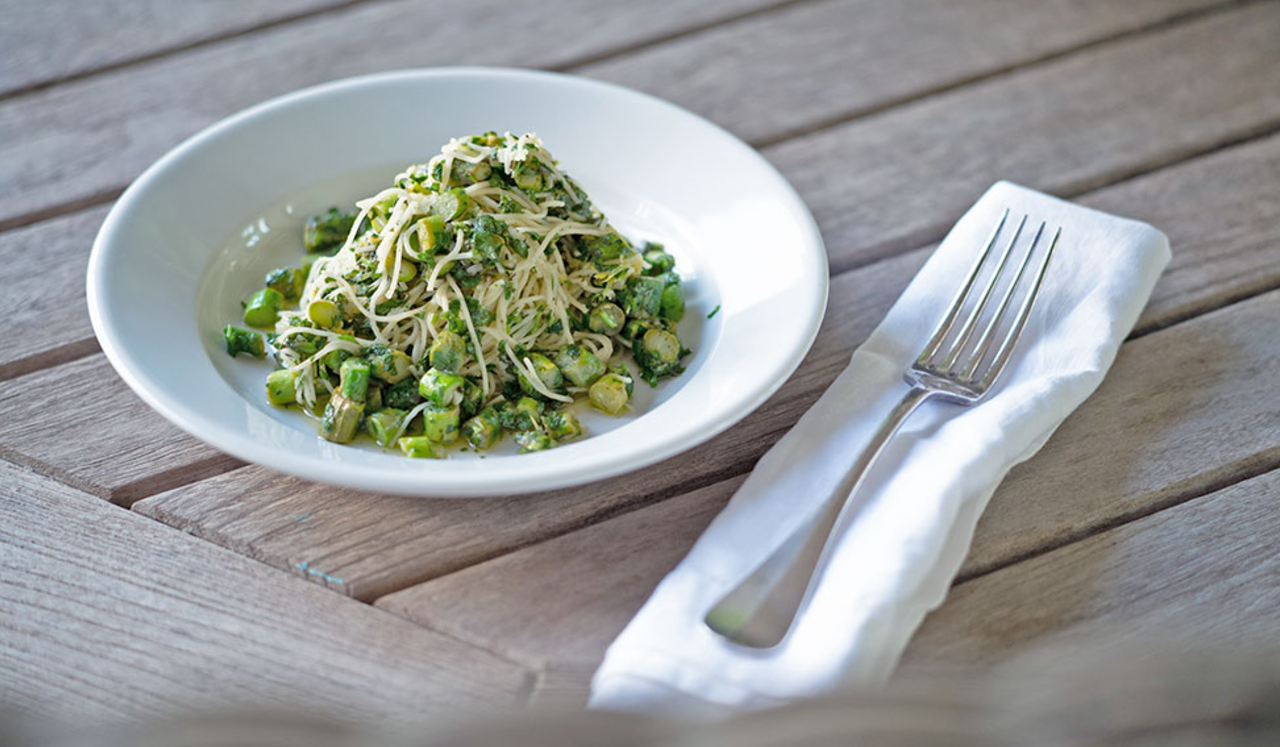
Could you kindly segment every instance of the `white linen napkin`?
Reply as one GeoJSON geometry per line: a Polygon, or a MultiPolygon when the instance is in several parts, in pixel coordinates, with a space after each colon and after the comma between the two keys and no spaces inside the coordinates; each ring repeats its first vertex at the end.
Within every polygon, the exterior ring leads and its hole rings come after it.
{"type": "Polygon", "coordinates": [[[787,435],[759,460],[752,474],[682,562],[663,581],[607,653],[592,682],[592,708],[709,715],[774,705],[844,685],[873,685],[886,679],[926,613],[941,603],[967,551],[979,516],[1008,469],[1036,453],[1061,422],[1098,386],[1149,297],[1171,254],[1166,237],[1150,226],[1078,206],[1008,182],[998,182],[961,218],[839,377],[787,435]],[[831,491],[854,456],[906,390],[902,375],[932,332],[1005,208],[1010,208],[1010,227],[1026,212],[1029,232],[1042,220],[1064,228],[1039,297],[1004,377],[987,399],[969,409],[933,400],[916,411],[892,440],[864,482],[856,500],[862,508],[844,530],[814,594],[787,640],[763,652],[727,643],[702,625],[705,612],[811,518],[820,498],[831,491]]]}

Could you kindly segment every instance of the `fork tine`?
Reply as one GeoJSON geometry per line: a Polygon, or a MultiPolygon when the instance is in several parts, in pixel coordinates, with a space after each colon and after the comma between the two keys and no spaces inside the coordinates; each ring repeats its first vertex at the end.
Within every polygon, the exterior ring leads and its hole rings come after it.
{"type": "Polygon", "coordinates": [[[936,367],[941,372],[953,372],[952,368],[964,349],[970,338],[1005,270],[1014,248],[1025,226],[1029,216],[1024,214],[1014,233],[1005,247],[977,304],[963,324],[960,331],[949,352],[936,367]]]}
{"type": "Polygon", "coordinates": [[[963,368],[960,377],[963,381],[971,381],[972,376],[990,348],[993,335],[1003,318],[1014,296],[1046,227],[1046,222],[1041,222],[1013,279],[1006,290],[998,307],[980,336],[970,357],[963,368]]]}
{"type": "Polygon", "coordinates": [[[1050,244],[1039,267],[1031,287],[1018,312],[1018,316],[994,357],[990,366],[979,383],[979,388],[984,391],[994,384],[1007,364],[1013,348],[1024,328],[1033,304],[1037,297],[1049,263],[1062,231],[1060,226],[1055,231],[1050,244]]]}
{"type": "Polygon", "coordinates": [[[950,329],[989,254],[1003,228],[1009,214],[1009,209],[1005,208],[996,226],[982,251],[974,263],[964,283],[953,300],[945,316],[917,359],[916,364],[924,367],[937,351],[950,329]]]}

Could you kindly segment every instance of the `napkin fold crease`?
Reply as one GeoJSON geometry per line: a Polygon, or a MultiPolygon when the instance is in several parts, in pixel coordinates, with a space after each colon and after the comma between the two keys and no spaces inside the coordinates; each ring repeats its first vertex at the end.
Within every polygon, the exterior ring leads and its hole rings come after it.
{"type": "Polygon", "coordinates": [[[611,646],[592,681],[592,708],[657,712],[705,718],[774,705],[848,685],[871,686],[885,681],[926,613],[941,603],[969,548],[979,516],[1009,469],[1037,452],[1066,417],[1096,389],[1146,303],[1171,254],[1166,237],[1149,225],[1095,211],[1007,182],[998,182],[962,217],[824,395],[759,462],[734,497],[611,646]],[[885,449],[854,498],[859,509],[838,528],[839,543],[820,573],[820,584],[786,640],[765,652],[723,641],[701,623],[706,611],[780,546],[811,522],[821,499],[834,488],[849,463],[907,389],[901,376],[930,335],[1006,206],[1015,221],[1025,212],[1030,227],[1042,221],[1064,229],[1038,300],[1002,380],[987,398],[969,409],[932,400],[915,412],[885,449]]]}

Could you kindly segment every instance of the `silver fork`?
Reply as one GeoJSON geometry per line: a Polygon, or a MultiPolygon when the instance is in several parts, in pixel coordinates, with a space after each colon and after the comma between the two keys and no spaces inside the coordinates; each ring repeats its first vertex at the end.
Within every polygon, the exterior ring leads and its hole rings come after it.
{"type": "Polygon", "coordinates": [[[974,293],[1010,215],[1006,209],[934,334],[904,376],[910,388],[881,425],[819,511],[807,531],[801,531],[772,554],[765,562],[710,610],[704,620],[711,629],[736,643],[755,648],[769,648],[781,642],[793,627],[797,613],[816,589],[816,571],[835,543],[833,530],[877,457],[907,417],[921,404],[934,397],[965,406],[974,405],[985,397],[1001,375],[1024,328],[1062,229],[1057,227],[1029,284],[1023,281],[1047,226],[1041,222],[1009,281],[1008,270],[1029,216],[1024,215],[1004,247],[981,291],[974,293]],[[986,313],[1000,283],[1006,286],[994,311],[986,313]],[[1009,309],[1019,295],[1022,299],[1012,318],[1009,309]],[[975,342],[972,337],[985,316],[986,322],[975,342]],[[1001,341],[992,354],[992,346],[1003,326],[1001,341]]]}

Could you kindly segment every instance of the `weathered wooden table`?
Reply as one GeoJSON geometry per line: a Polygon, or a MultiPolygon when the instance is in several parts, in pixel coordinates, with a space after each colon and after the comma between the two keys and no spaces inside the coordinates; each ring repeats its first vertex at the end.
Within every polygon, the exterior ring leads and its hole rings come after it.
{"type": "Polygon", "coordinates": [[[990,666],[1021,644],[1092,630],[1118,646],[1175,627],[1229,642],[1280,633],[1280,393],[1280,3],[1209,0],[909,0],[705,0],[519,3],[473,0],[105,1],[19,0],[0,8],[0,441],[0,705],[70,718],[134,718],[189,706],[288,703],[346,716],[404,719],[435,709],[524,701],[565,672],[586,672],[665,572],[674,565],[764,452],[818,396],[957,217],[992,181],[1004,177],[1151,223],[1169,234],[1175,258],[1106,382],[1036,457],[1010,474],[990,505],[950,600],[928,620],[906,656],[906,666],[990,666]],[[396,498],[325,487],[238,462],[175,430],[124,387],[98,350],[85,312],[84,274],[91,241],[111,202],[134,176],[176,142],[221,117],[276,94],[335,78],[389,68],[493,63],[568,71],[648,90],[716,121],[756,146],[793,181],[818,218],[831,255],[831,299],[821,335],[802,366],[775,398],[723,435],[660,466],[604,484],[527,497],[445,502],[396,498]]]}

